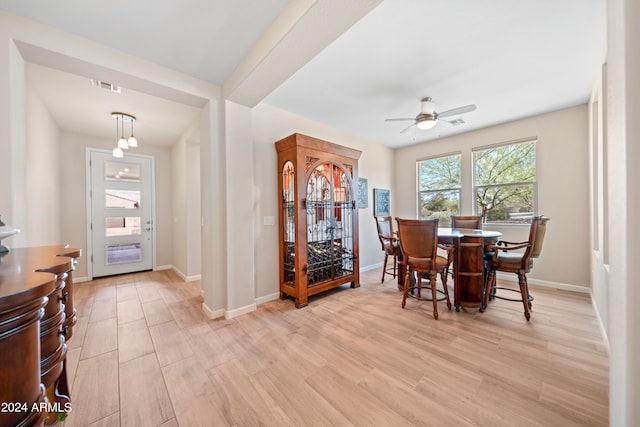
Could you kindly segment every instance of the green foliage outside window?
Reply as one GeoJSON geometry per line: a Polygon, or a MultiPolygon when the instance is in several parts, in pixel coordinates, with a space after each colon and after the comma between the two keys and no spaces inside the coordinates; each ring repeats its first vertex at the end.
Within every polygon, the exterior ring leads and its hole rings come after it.
{"type": "Polygon", "coordinates": [[[474,151],[474,159],[476,210],[483,218],[483,222],[528,223],[535,212],[535,194],[536,172],[535,141],[523,143],[513,144],[474,151]]]}
{"type": "Polygon", "coordinates": [[[461,156],[458,154],[449,156],[425,160],[418,162],[419,192],[419,206],[420,210],[419,214],[420,218],[437,218],[444,222],[448,222],[451,215],[455,215],[459,213],[461,178],[461,156]]]}

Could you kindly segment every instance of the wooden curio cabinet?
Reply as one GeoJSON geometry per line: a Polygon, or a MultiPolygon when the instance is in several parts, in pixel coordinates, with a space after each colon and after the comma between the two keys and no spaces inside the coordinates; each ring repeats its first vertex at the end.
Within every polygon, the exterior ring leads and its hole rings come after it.
{"type": "Polygon", "coordinates": [[[288,295],[294,298],[297,309],[306,306],[310,296],[350,282],[352,287],[359,287],[358,234],[358,215],[356,201],[358,171],[357,162],[362,152],[301,134],[293,134],[275,143],[278,154],[278,192],[279,202],[280,295],[283,300],[288,295]]]}

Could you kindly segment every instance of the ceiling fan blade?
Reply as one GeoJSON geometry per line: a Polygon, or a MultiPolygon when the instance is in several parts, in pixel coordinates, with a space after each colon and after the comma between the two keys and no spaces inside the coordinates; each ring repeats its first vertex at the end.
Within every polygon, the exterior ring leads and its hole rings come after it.
{"type": "Polygon", "coordinates": [[[411,128],[415,126],[416,124],[417,123],[413,123],[413,124],[407,127],[401,131],[399,132],[402,133],[403,133],[407,131],[411,128]]]}
{"type": "Polygon", "coordinates": [[[415,121],[415,118],[387,118],[389,119],[385,119],[385,121],[406,121],[410,120],[415,121]]]}
{"type": "Polygon", "coordinates": [[[475,111],[477,107],[473,104],[465,106],[464,106],[448,110],[441,113],[438,113],[438,118],[443,118],[475,111]]]}

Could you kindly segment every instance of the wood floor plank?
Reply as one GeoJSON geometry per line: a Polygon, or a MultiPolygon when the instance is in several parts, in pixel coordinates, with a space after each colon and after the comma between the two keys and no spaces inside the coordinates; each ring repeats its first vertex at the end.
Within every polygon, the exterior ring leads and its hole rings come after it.
{"type": "Polygon", "coordinates": [[[156,286],[154,286],[154,283],[149,281],[141,283],[136,283],[136,287],[139,299],[143,304],[147,302],[154,301],[161,299],[161,297],[156,286]]]}
{"type": "Polygon", "coordinates": [[[578,420],[586,426],[604,426],[608,425],[608,418],[607,414],[608,402],[608,396],[602,396],[606,398],[596,399],[590,398],[579,392],[572,392],[550,384],[543,383],[540,395],[540,401],[554,408],[558,412],[563,413],[572,418],[578,420]]]}
{"type": "Polygon", "coordinates": [[[67,345],[68,349],[81,348],[83,344],[86,335],[86,331],[89,323],[89,316],[82,316],[77,318],[77,322],[73,329],[73,336],[67,341],[67,345]]]}
{"type": "Polygon", "coordinates": [[[157,427],[179,427],[177,420],[174,418],[166,422],[159,426],[157,427]]]}
{"type": "Polygon", "coordinates": [[[117,298],[117,294],[116,290],[117,282],[113,281],[109,281],[105,279],[101,281],[99,285],[95,285],[94,301],[97,301],[105,299],[117,298]]]}
{"type": "Polygon", "coordinates": [[[184,426],[201,426],[226,425],[224,416],[209,398],[215,391],[207,374],[200,366],[195,356],[183,359],[162,368],[163,375],[179,425],[184,426]]]}
{"type": "Polygon", "coordinates": [[[294,426],[293,422],[285,414],[280,407],[269,401],[265,402],[264,397],[256,383],[251,381],[251,376],[246,375],[246,367],[239,361],[235,359],[216,367],[209,371],[209,376],[214,387],[214,393],[209,397],[224,416],[228,425],[255,426],[294,426]]]}
{"type": "Polygon", "coordinates": [[[118,347],[119,361],[121,364],[128,361],[150,353],[154,353],[155,349],[146,323],[144,319],[140,320],[118,325],[118,347]]]}
{"type": "Polygon", "coordinates": [[[178,301],[167,304],[168,309],[179,327],[182,328],[187,328],[195,326],[202,323],[206,323],[208,320],[200,308],[201,302],[200,300],[195,304],[188,300],[181,300],[183,301],[178,301]]]}
{"type": "Polygon", "coordinates": [[[119,374],[120,392],[120,405],[121,421],[123,426],[150,427],[155,427],[174,418],[174,412],[159,364],[154,353],[151,353],[120,364],[119,374]]]}
{"type": "Polygon", "coordinates": [[[398,413],[390,402],[385,402],[379,399],[365,389],[357,386],[330,367],[325,367],[307,377],[305,381],[333,407],[352,423],[357,426],[385,425],[394,426],[412,426],[412,422],[398,413]]]}
{"type": "Polygon", "coordinates": [[[105,353],[113,351],[117,349],[117,318],[111,318],[105,320],[89,323],[81,353],[81,359],[86,359],[105,353]]]}
{"type": "MultiPolygon", "coordinates": [[[[454,427],[475,425],[473,420],[467,419],[458,413],[453,412],[427,396],[416,391],[405,383],[387,375],[377,369],[373,369],[363,380],[359,382],[358,386],[388,405],[396,412],[414,425],[440,427],[450,426],[454,427]]],[[[430,376],[426,373],[425,377],[430,376]]]]}
{"type": "Polygon", "coordinates": [[[141,304],[137,298],[123,301],[117,303],[118,321],[119,324],[123,324],[139,320],[144,319],[144,315],[141,304]]]}
{"type": "Polygon", "coordinates": [[[73,390],[73,386],[78,365],[80,360],[81,348],[67,349],[66,363],[67,375],[67,379],[69,387],[73,390]]]}
{"type": "Polygon", "coordinates": [[[85,426],[119,412],[119,392],[117,351],[107,353],[79,361],[72,393],[72,410],[64,423],[66,427],[85,426]]]}
{"type": "Polygon", "coordinates": [[[93,304],[89,318],[89,322],[95,322],[111,318],[117,317],[117,303],[116,298],[104,298],[106,299],[95,300],[93,304]]]}
{"type": "Polygon", "coordinates": [[[117,427],[121,426],[120,419],[120,414],[116,413],[95,422],[87,426],[88,427],[117,427]]]}
{"type": "Polygon", "coordinates": [[[347,426],[355,425],[308,384],[303,380],[307,374],[303,364],[296,364],[291,360],[283,360],[274,363],[269,370],[262,371],[253,376],[258,386],[283,410],[286,415],[296,426],[305,425],[313,425],[322,426],[326,425],[347,426]]]}
{"type": "Polygon", "coordinates": [[[116,288],[117,300],[119,302],[134,299],[138,299],[138,295],[136,285],[133,283],[125,285],[119,286],[116,288]]]}
{"type": "Polygon", "coordinates": [[[142,306],[144,316],[149,327],[168,322],[174,320],[165,302],[161,298],[150,301],[144,302],[143,301],[142,306]]]}
{"type": "Polygon", "coordinates": [[[275,300],[258,306],[256,311],[236,318],[208,320],[201,314],[200,282],[184,283],[174,272],[165,270],[100,279],[82,284],[76,300],[81,317],[69,345],[68,360],[72,385],[73,418],[65,425],[155,425],[168,427],[208,425],[468,425],[498,427],[525,426],[605,426],[608,422],[608,354],[588,295],[530,286],[536,297],[530,323],[523,317],[521,304],[499,300],[492,301],[484,314],[473,308],[450,312],[441,303],[439,320],[432,319],[432,302],[410,300],[404,310],[400,306],[401,295],[394,280],[379,284],[379,271],[362,272],[358,289],[343,286],[310,298],[308,307],[296,310],[293,300],[275,300]]]}
{"type": "Polygon", "coordinates": [[[150,328],[150,332],[156,353],[161,367],[162,367],[194,355],[193,351],[189,343],[187,338],[177,326],[175,322],[171,321],[163,324],[154,326],[150,328]]]}

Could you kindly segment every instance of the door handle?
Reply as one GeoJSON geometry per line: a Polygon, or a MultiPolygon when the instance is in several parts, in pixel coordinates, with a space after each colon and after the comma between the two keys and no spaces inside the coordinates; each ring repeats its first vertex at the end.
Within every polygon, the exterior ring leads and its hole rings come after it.
{"type": "Polygon", "coordinates": [[[152,228],[148,227],[144,229],[147,231],[151,231],[151,229],[152,228]]]}

